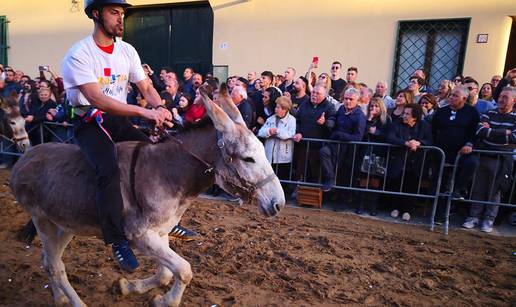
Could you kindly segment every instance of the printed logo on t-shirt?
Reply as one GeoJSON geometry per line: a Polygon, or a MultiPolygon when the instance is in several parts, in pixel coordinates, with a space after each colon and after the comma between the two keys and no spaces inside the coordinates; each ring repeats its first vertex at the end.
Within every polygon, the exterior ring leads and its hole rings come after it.
{"type": "MultiPolygon", "coordinates": [[[[126,84],[127,84],[128,76],[124,74],[114,75],[116,74],[112,74],[102,77],[98,77],[98,83],[104,95],[115,97],[123,92],[126,84]]],[[[111,72],[111,68],[104,68],[104,73],[111,72]]]]}

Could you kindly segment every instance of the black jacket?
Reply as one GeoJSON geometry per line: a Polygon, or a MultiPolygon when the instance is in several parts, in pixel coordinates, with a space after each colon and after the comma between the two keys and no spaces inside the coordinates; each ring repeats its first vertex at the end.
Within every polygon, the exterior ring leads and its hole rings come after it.
{"type": "Polygon", "coordinates": [[[253,109],[250,103],[247,99],[243,99],[237,107],[241,114],[244,121],[245,122],[248,129],[252,129],[253,125],[254,125],[253,120],[253,109]]]}
{"type": "MultiPolygon", "coordinates": [[[[430,127],[428,123],[420,119],[412,128],[402,122],[394,122],[390,128],[387,137],[387,142],[391,144],[403,146],[401,147],[391,149],[387,173],[389,177],[395,178],[400,176],[403,171],[410,172],[418,177],[420,173],[424,163],[423,159],[424,155],[424,150],[419,149],[414,152],[409,150],[405,145],[405,142],[413,139],[420,142],[422,146],[427,146],[432,145],[432,136],[430,127]],[[406,160],[406,165],[405,162],[405,156],[406,160]]],[[[428,161],[425,166],[429,166],[428,161]]]]}
{"type": "Polygon", "coordinates": [[[328,139],[335,124],[336,112],[335,108],[332,103],[331,103],[325,99],[319,105],[315,105],[308,101],[299,106],[299,108],[295,116],[296,118],[296,133],[301,133],[303,138],[307,138],[328,139]],[[317,124],[317,121],[321,116],[324,111],[326,120],[324,125],[317,124]]]}

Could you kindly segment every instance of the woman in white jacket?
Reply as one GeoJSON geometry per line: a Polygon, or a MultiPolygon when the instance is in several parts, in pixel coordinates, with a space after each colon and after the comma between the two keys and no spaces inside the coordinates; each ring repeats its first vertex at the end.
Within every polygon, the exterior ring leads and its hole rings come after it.
{"type": "Polygon", "coordinates": [[[275,114],[269,117],[259,131],[257,136],[265,139],[265,152],[267,157],[279,179],[289,179],[290,168],[290,164],[292,160],[293,154],[294,143],[292,139],[296,132],[296,119],[289,112],[292,107],[292,103],[289,98],[282,96],[276,100],[275,114]]]}

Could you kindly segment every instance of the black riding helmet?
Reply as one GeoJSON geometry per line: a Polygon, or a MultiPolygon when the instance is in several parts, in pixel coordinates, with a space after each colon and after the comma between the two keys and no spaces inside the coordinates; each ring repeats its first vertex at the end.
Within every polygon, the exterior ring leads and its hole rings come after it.
{"type": "Polygon", "coordinates": [[[85,14],[91,19],[93,19],[92,11],[95,10],[100,10],[103,6],[112,5],[119,5],[125,8],[132,6],[132,5],[126,2],[126,0],[85,0],[84,4],[85,6],[85,14]]]}

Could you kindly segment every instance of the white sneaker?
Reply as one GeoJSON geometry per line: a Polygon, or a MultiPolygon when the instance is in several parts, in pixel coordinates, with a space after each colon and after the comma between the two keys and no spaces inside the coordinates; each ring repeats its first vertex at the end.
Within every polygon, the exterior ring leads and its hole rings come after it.
{"type": "Polygon", "coordinates": [[[399,211],[395,209],[396,210],[391,211],[391,217],[396,218],[399,216],[399,211]]]}
{"type": "Polygon", "coordinates": [[[489,233],[493,231],[493,227],[494,221],[484,219],[486,220],[483,220],[481,225],[481,229],[480,229],[482,232],[489,233]]]}
{"type": "Polygon", "coordinates": [[[406,213],[403,213],[402,218],[402,220],[407,221],[409,221],[411,217],[409,213],[408,212],[404,212],[406,213]]]}
{"type": "Polygon", "coordinates": [[[462,227],[468,229],[472,229],[479,225],[480,222],[478,218],[472,217],[468,217],[462,225],[462,227]]]}

